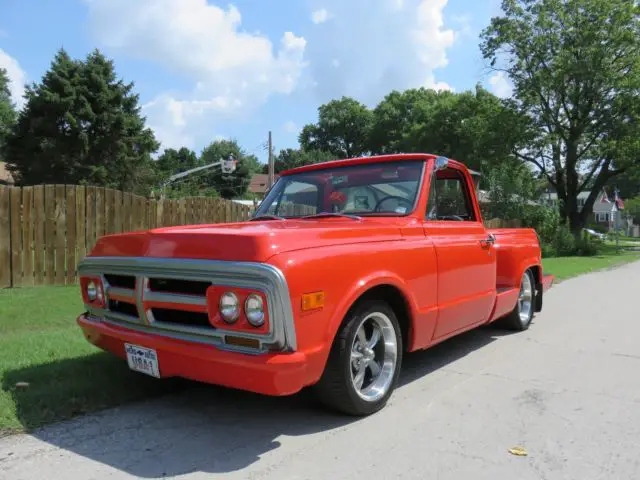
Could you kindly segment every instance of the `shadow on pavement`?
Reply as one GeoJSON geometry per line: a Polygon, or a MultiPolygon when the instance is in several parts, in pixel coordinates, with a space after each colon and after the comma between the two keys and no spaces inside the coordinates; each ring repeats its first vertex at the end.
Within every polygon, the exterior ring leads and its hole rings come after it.
{"type": "MultiPolygon", "coordinates": [[[[213,386],[190,383],[185,390],[162,398],[132,404],[50,426],[31,433],[36,437],[55,446],[109,466],[137,477],[158,478],[181,475],[193,472],[222,473],[240,470],[258,461],[263,454],[280,447],[279,436],[302,436],[343,427],[351,423],[365,420],[332,413],[317,404],[311,392],[307,390],[290,397],[269,397],[213,386]]],[[[496,340],[503,332],[489,325],[466,333],[424,351],[405,355],[400,386],[410,383],[469,354],[496,340]]],[[[30,377],[29,369],[8,373],[10,379],[30,377]]],[[[37,369],[59,369],[63,366],[53,363],[37,369]]],[[[20,397],[15,397],[19,413],[32,406],[20,406],[20,397]]],[[[100,369],[96,369],[88,373],[100,379],[100,369]]],[[[40,370],[39,375],[46,376],[46,371],[40,370]]],[[[114,386],[106,383],[105,390],[114,386]]]]}

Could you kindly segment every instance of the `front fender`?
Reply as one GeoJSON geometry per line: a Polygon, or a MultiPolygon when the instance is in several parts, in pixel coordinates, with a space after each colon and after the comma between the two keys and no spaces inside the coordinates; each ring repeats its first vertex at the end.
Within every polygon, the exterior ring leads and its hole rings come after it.
{"type": "MultiPolygon", "coordinates": [[[[339,328],[350,309],[355,305],[360,298],[370,290],[376,287],[388,285],[394,287],[401,293],[405,300],[410,316],[410,326],[412,319],[416,317],[416,302],[414,297],[405,281],[395,273],[388,271],[378,271],[370,274],[355,281],[347,291],[340,303],[339,302],[329,322],[325,337],[325,342],[332,343],[339,328]]],[[[411,334],[412,328],[409,328],[409,342],[412,343],[411,334]]]]}

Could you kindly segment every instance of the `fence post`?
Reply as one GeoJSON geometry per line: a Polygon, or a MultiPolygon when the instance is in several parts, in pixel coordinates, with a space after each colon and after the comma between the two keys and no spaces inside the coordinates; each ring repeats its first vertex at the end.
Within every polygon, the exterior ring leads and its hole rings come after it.
{"type": "Polygon", "coordinates": [[[10,199],[9,188],[4,186],[0,185],[0,288],[11,287],[11,257],[10,220],[10,199]]]}
{"type": "Polygon", "coordinates": [[[44,285],[46,282],[46,243],[45,234],[47,219],[45,212],[45,185],[38,185],[33,187],[34,217],[35,230],[34,245],[34,281],[35,285],[44,285]]]}
{"type": "Polygon", "coordinates": [[[11,213],[10,217],[11,225],[11,286],[22,286],[22,279],[23,267],[22,262],[23,258],[22,245],[22,194],[21,188],[17,187],[10,187],[10,205],[11,213]]]}

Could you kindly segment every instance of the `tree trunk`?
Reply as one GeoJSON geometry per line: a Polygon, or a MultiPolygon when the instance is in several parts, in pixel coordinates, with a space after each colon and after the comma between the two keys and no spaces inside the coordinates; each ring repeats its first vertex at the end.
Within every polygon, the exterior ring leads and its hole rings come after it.
{"type": "Polygon", "coordinates": [[[569,223],[570,230],[574,233],[578,233],[583,226],[578,210],[578,205],[577,201],[579,182],[578,174],[576,169],[578,160],[578,148],[579,136],[572,133],[566,143],[566,177],[567,187],[566,192],[567,196],[566,211],[566,217],[569,223]]]}

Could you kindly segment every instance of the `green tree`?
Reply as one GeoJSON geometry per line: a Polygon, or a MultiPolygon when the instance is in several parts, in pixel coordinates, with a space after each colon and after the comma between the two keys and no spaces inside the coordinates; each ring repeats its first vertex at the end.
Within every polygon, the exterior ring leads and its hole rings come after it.
{"type": "Polygon", "coordinates": [[[222,172],[221,168],[217,167],[203,175],[203,183],[215,189],[224,199],[239,198],[246,195],[252,172],[250,168],[257,161],[253,155],[247,155],[245,151],[239,146],[236,140],[220,140],[213,142],[204,148],[200,156],[202,165],[213,163],[231,157],[238,161],[235,171],[231,174],[226,174],[222,172]]]}
{"type": "Polygon", "coordinates": [[[627,214],[634,218],[634,224],[640,224],[640,196],[636,196],[636,197],[629,199],[625,201],[625,210],[627,214]]]}
{"type": "Polygon", "coordinates": [[[417,152],[419,148],[411,135],[411,131],[427,125],[430,121],[432,113],[438,101],[439,93],[431,89],[420,88],[418,89],[410,89],[400,92],[395,90],[388,94],[373,110],[372,128],[370,133],[369,146],[371,151],[376,154],[385,154],[405,152],[417,152]]]}
{"type": "Polygon", "coordinates": [[[303,150],[309,151],[316,150],[328,152],[337,158],[348,158],[360,156],[367,154],[369,150],[369,138],[374,114],[364,105],[350,97],[343,97],[338,100],[333,100],[319,107],[318,123],[306,125],[302,130],[299,136],[299,141],[303,150]]]}
{"type": "Polygon", "coordinates": [[[611,191],[618,189],[620,197],[623,199],[629,199],[640,195],[640,169],[630,169],[623,173],[612,178],[607,184],[608,190],[611,191]]]}
{"type": "Polygon", "coordinates": [[[243,157],[243,161],[246,167],[252,175],[254,174],[261,173],[265,165],[259,162],[258,158],[252,154],[245,154],[243,157]]]}
{"type": "Polygon", "coordinates": [[[178,150],[172,148],[166,149],[163,152],[157,159],[156,164],[158,170],[162,177],[167,177],[180,172],[185,171],[198,166],[199,160],[195,152],[185,147],[183,147],[178,150]]]}
{"type": "MultiPolygon", "coordinates": [[[[274,167],[275,173],[280,173],[283,171],[301,166],[324,162],[336,159],[332,154],[316,150],[309,151],[298,149],[287,148],[288,149],[281,149],[274,159],[274,167]]],[[[264,166],[263,173],[268,173],[268,165],[264,166]]]]}
{"type": "Polygon", "coordinates": [[[9,88],[9,78],[6,69],[0,68],[0,161],[4,161],[5,157],[4,152],[5,144],[14,125],[17,117],[15,106],[12,100],[9,88]]]}
{"type": "Polygon", "coordinates": [[[568,221],[571,229],[576,233],[584,225],[598,193],[615,177],[637,167],[640,157],[640,131],[637,120],[640,114],[640,8],[636,0],[503,0],[502,7],[504,14],[493,19],[481,36],[482,53],[494,69],[505,72],[512,81],[518,108],[530,120],[530,130],[517,150],[518,156],[538,167],[558,193],[561,216],[568,221]],[[592,191],[582,210],[578,210],[577,195],[588,188],[592,191]]]}
{"type": "Polygon", "coordinates": [[[155,162],[157,173],[157,185],[163,184],[162,190],[166,198],[183,198],[189,196],[216,196],[217,192],[211,188],[204,188],[202,184],[202,180],[197,174],[178,179],[170,183],[166,184],[170,176],[196,167],[200,165],[200,161],[195,152],[185,147],[183,147],[178,150],[171,148],[165,149],[155,162]]]}
{"type": "Polygon", "coordinates": [[[84,61],[74,60],[61,48],[40,83],[26,87],[26,103],[7,142],[7,155],[9,169],[22,184],[52,183],[89,184],[104,186],[142,193],[147,193],[155,180],[155,170],[151,155],[159,146],[152,131],[145,127],[145,119],[140,115],[139,98],[133,91],[133,83],[125,83],[117,78],[113,63],[96,50],[89,54],[84,61]]]}
{"type": "Polygon", "coordinates": [[[488,202],[485,214],[488,218],[515,219],[522,219],[525,215],[526,208],[534,198],[536,190],[536,179],[530,168],[522,162],[515,159],[505,161],[489,169],[483,182],[488,193],[488,202]]]}
{"type": "Polygon", "coordinates": [[[370,142],[372,153],[421,152],[439,154],[462,161],[470,168],[487,171],[493,166],[513,157],[514,146],[522,137],[526,124],[525,120],[512,106],[481,87],[476,85],[475,90],[459,93],[434,91],[422,88],[390,93],[374,108],[374,119],[370,142]]]}

